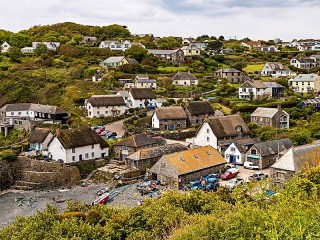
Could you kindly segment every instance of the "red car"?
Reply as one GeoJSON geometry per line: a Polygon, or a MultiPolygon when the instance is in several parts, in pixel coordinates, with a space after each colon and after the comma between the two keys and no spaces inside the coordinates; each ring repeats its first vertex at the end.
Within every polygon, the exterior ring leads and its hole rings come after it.
{"type": "Polygon", "coordinates": [[[239,174],[239,169],[233,168],[229,169],[225,172],[225,173],[221,175],[221,179],[223,180],[227,180],[235,177],[239,174]]]}

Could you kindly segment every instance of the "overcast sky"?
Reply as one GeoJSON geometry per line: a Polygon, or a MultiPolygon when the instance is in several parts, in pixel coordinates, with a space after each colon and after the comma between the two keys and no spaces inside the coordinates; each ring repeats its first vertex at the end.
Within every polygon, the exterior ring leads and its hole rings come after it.
{"type": "Polygon", "coordinates": [[[179,0],[72,0],[0,0],[0,28],[16,32],[37,25],[43,25],[69,21],[87,25],[93,25],[102,26],[116,23],[127,26],[131,33],[152,33],[156,36],[169,36],[194,37],[205,34],[212,36],[218,36],[222,35],[227,39],[231,37],[241,38],[248,37],[254,40],[261,39],[273,39],[278,37],[284,40],[291,40],[295,38],[320,38],[320,19],[319,15],[320,5],[320,0],[179,0]]]}

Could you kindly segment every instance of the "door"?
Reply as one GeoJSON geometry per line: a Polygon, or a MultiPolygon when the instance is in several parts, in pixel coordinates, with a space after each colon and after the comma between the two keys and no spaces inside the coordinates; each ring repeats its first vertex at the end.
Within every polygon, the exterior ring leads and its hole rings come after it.
{"type": "Polygon", "coordinates": [[[175,130],[175,124],[171,124],[171,129],[172,131],[175,130]]]}
{"type": "Polygon", "coordinates": [[[80,154],[79,157],[79,161],[80,161],[84,160],[82,158],[82,154],[80,154]]]}
{"type": "Polygon", "coordinates": [[[231,163],[235,163],[236,161],[236,156],[232,155],[229,155],[229,162],[231,163]]]}

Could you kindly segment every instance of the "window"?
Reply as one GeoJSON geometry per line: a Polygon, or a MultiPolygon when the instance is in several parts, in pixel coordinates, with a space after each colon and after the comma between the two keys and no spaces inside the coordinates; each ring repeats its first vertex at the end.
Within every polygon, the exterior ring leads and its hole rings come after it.
{"type": "Polygon", "coordinates": [[[258,152],[254,149],[252,149],[251,152],[252,155],[256,155],[257,153],[258,152]]]}
{"type": "Polygon", "coordinates": [[[94,152],[92,152],[91,155],[92,158],[94,158],[94,152]]]}
{"type": "Polygon", "coordinates": [[[75,153],[75,148],[72,148],[72,153],[75,153]]]}
{"type": "Polygon", "coordinates": [[[18,115],[21,115],[21,112],[18,112],[18,115]]]}
{"type": "Polygon", "coordinates": [[[72,161],[74,162],[76,160],[74,155],[73,157],[72,155],[72,161]]]}
{"type": "Polygon", "coordinates": [[[122,146],[122,150],[128,150],[128,146],[122,146]]]}
{"type": "Polygon", "coordinates": [[[89,111],[91,108],[91,106],[88,106],[89,111]]]}
{"type": "Polygon", "coordinates": [[[91,147],[91,149],[94,149],[94,144],[92,144],[91,147]]]}
{"type": "Polygon", "coordinates": [[[88,159],[89,157],[89,153],[85,153],[85,159],[88,159]]]}
{"type": "Polygon", "coordinates": [[[234,152],[235,150],[235,148],[233,147],[231,147],[231,151],[234,152]]]}
{"type": "Polygon", "coordinates": [[[91,111],[89,111],[88,114],[90,117],[92,115],[91,111]]]}
{"type": "Polygon", "coordinates": [[[105,114],[108,114],[108,111],[105,111],[105,114]]]}
{"type": "Polygon", "coordinates": [[[207,129],[207,133],[209,134],[210,133],[210,129],[207,129]]]}
{"type": "Polygon", "coordinates": [[[14,112],[11,112],[11,115],[14,115],[14,112]]]}
{"type": "Polygon", "coordinates": [[[100,111],[97,111],[97,114],[100,114],[100,111]]]}
{"type": "Polygon", "coordinates": [[[208,143],[210,140],[210,138],[208,136],[207,139],[208,143]]]}

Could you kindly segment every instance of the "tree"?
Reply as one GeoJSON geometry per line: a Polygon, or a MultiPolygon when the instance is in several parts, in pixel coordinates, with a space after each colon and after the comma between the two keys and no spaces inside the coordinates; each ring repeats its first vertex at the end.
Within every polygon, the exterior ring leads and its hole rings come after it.
{"type": "Polygon", "coordinates": [[[222,49],[223,49],[223,45],[222,41],[218,40],[214,40],[216,41],[212,41],[208,42],[208,44],[206,50],[207,51],[212,52],[216,54],[219,54],[222,49]]]}
{"type": "Polygon", "coordinates": [[[15,33],[17,34],[12,34],[10,37],[9,41],[11,45],[12,46],[16,47],[21,48],[31,45],[30,38],[28,35],[20,33],[15,33]]]}
{"type": "Polygon", "coordinates": [[[126,56],[130,58],[135,58],[139,63],[147,56],[148,52],[145,48],[144,48],[140,46],[137,45],[133,46],[126,51],[126,56]]]}
{"type": "Polygon", "coordinates": [[[42,44],[38,44],[35,50],[35,54],[38,56],[41,56],[43,54],[47,54],[49,51],[46,45],[42,44]]]}
{"type": "Polygon", "coordinates": [[[117,24],[112,24],[114,25],[105,26],[101,28],[101,32],[103,36],[107,39],[128,38],[131,36],[131,35],[128,29],[127,29],[122,26],[117,24]]]}
{"type": "Polygon", "coordinates": [[[11,47],[8,51],[9,57],[11,62],[17,62],[17,63],[21,62],[21,57],[22,59],[23,55],[20,49],[21,48],[15,47],[11,47]]]}
{"type": "Polygon", "coordinates": [[[164,38],[160,38],[157,42],[158,47],[161,49],[173,49],[179,47],[181,47],[181,41],[179,42],[176,38],[172,37],[162,37],[164,38]]]}

